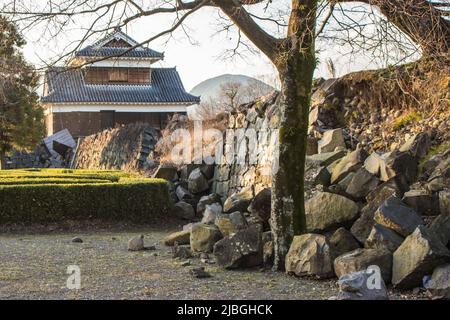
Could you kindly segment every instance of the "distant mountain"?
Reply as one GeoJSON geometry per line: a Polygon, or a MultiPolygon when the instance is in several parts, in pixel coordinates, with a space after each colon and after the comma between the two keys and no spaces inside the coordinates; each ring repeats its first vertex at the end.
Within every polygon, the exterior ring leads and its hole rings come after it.
{"type": "Polygon", "coordinates": [[[233,83],[239,83],[243,86],[253,85],[258,87],[258,92],[263,92],[265,95],[275,89],[273,87],[261,81],[251,77],[243,75],[224,74],[213,78],[208,79],[200,83],[191,90],[190,93],[197,96],[201,96],[202,101],[208,101],[210,98],[214,100],[220,95],[221,85],[232,82],[233,83]]]}

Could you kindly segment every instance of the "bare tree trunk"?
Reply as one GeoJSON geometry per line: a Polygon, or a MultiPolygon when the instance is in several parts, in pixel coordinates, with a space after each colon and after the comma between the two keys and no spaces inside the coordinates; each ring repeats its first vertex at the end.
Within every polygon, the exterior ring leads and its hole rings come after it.
{"type": "Polygon", "coordinates": [[[6,155],[4,151],[0,150],[0,170],[2,170],[6,169],[6,155]]]}
{"type": "Polygon", "coordinates": [[[308,126],[308,119],[313,75],[316,62],[314,42],[316,1],[305,1],[302,5],[297,1],[293,1],[293,9],[290,21],[288,34],[290,38],[285,51],[285,60],[278,64],[282,86],[282,117],[279,132],[279,148],[278,171],[273,175],[271,226],[274,239],[274,270],[284,270],[284,260],[294,236],[306,232],[306,223],[304,201],[304,171],[306,152],[306,145],[308,126]]]}

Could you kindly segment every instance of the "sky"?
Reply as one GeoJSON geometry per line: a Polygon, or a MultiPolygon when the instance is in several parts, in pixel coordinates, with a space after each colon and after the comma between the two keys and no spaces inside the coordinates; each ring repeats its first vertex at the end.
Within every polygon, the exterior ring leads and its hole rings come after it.
{"type": "MultiPolygon", "coordinates": [[[[221,28],[218,9],[206,8],[198,11],[186,19],[185,28],[175,32],[172,37],[155,40],[149,44],[150,48],[165,53],[165,60],[158,66],[169,67],[176,66],[187,90],[191,90],[197,84],[207,79],[223,74],[242,74],[254,77],[264,76],[265,79],[274,79],[276,74],[274,67],[263,54],[243,52],[243,57],[228,58],[225,53],[236,45],[237,32],[218,32],[221,28]],[[186,33],[190,35],[188,39],[186,33]]],[[[27,59],[39,67],[65,52],[77,44],[77,40],[82,38],[84,33],[83,29],[89,22],[91,18],[74,19],[74,22],[66,32],[55,37],[52,36],[42,28],[38,28],[24,32],[27,43],[23,53],[27,59]]],[[[370,57],[364,56],[345,56],[340,54],[341,44],[331,42],[318,47],[319,51],[319,60],[322,62],[331,57],[336,67],[337,77],[352,71],[376,68],[380,66],[370,61],[370,57]]],[[[138,42],[143,41],[156,34],[172,23],[172,15],[159,15],[137,20],[122,30],[138,42]]],[[[325,64],[321,62],[316,71],[316,76],[329,77],[330,75],[325,64]]],[[[289,6],[287,0],[281,0],[272,8],[276,10],[284,9],[289,6]]],[[[91,38],[84,45],[92,43],[99,38],[91,38]]],[[[260,7],[254,10],[262,10],[260,7]]]]}

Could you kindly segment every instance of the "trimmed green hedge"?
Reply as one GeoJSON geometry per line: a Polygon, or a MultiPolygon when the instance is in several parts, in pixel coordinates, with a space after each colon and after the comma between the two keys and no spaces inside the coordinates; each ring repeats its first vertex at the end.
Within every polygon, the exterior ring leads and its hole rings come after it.
{"type": "Polygon", "coordinates": [[[0,178],[0,186],[5,185],[17,185],[38,184],[81,184],[104,183],[109,183],[115,181],[107,180],[94,179],[68,178],[48,178],[43,178],[38,179],[34,178],[0,178]]]}
{"type": "Polygon", "coordinates": [[[141,178],[134,175],[101,171],[66,172],[65,176],[62,171],[52,170],[52,171],[12,170],[8,174],[0,173],[0,223],[13,222],[53,222],[65,220],[90,219],[145,221],[154,216],[159,216],[167,214],[170,204],[168,186],[166,180],[141,178]],[[114,176],[114,179],[101,179],[105,176],[114,176]],[[29,177],[30,172],[38,173],[29,177]],[[9,184],[15,180],[16,184],[9,184]]]}

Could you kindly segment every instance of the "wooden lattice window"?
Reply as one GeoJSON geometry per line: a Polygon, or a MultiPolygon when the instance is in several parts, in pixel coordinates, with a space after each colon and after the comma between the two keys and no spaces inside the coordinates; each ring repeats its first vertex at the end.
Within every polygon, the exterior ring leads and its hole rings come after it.
{"type": "Polygon", "coordinates": [[[118,68],[96,67],[91,67],[86,70],[84,77],[86,83],[95,84],[115,84],[150,84],[151,74],[150,68],[118,68]]]}

